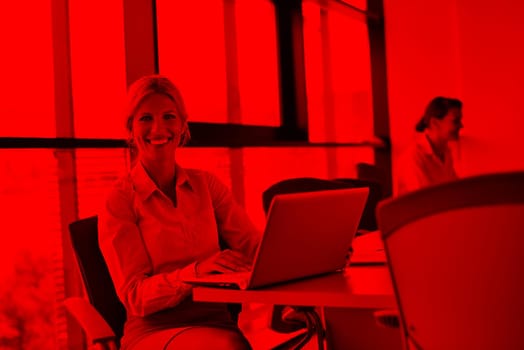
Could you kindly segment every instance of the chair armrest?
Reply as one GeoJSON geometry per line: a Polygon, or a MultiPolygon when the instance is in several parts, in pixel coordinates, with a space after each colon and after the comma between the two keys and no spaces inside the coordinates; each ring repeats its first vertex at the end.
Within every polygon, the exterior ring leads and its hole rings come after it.
{"type": "Polygon", "coordinates": [[[65,300],[63,304],[68,313],[77,321],[85,332],[90,345],[105,344],[110,349],[116,349],[115,339],[115,335],[112,329],[92,305],[85,299],[78,297],[70,297],[65,300]]]}
{"type": "Polygon", "coordinates": [[[400,318],[399,313],[397,309],[385,309],[383,310],[378,310],[373,313],[374,318],[377,324],[383,327],[390,328],[400,328],[400,318]]]}
{"type": "Polygon", "coordinates": [[[295,311],[292,306],[274,305],[271,313],[270,324],[270,328],[275,331],[279,333],[292,333],[298,330],[304,330],[306,327],[307,317],[301,313],[295,311]]]}

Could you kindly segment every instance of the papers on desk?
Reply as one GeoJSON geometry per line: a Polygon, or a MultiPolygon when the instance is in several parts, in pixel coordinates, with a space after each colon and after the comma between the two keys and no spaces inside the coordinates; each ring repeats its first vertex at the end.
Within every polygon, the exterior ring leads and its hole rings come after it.
{"type": "Polygon", "coordinates": [[[382,241],[380,237],[380,231],[374,231],[354,238],[352,244],[353,252],[350,258],[350,266],[355,265],[383,265],[387,263],[384,249],[382,241]]]}

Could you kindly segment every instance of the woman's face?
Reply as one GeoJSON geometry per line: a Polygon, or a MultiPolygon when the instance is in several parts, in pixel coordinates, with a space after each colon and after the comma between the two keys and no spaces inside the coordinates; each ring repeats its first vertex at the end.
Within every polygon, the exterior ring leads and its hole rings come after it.
{"type": "Polygon", "coordinates": [[[145,97],[139,105],[133,117],[132,126],[132,136],[138,150],[138,154],[141,159],[149,161],[173,159],[174,161],[175,151],[180,142],[183,131],[186,126],[181,117],[173,100],[164,94],[152,94],[145,97]]]}
{"type": "Polygon", "coordinates": [[[457,108],[451,108],[446,116],[442,119],[434,118],[435,122],[434,125],[440,137],[441,138],[449,141],[452,140],[458,140],[460,131],[463,127],[462,120],[462,113],[461,109],[457,108]]]}

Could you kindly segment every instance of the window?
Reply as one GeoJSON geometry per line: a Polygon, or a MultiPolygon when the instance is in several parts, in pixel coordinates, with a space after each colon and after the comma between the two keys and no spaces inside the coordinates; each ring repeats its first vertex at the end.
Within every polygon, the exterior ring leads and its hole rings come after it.
{"type": "Polygon", "coordinates": [[[265,216],[262,209],[262,192],[272,184],[286,178],[307,176],[325,178],[356,178],[356,163],[373,163],[373,149],[366,147],[340,147],[330,148],[316,147],[263,147],[236,149],[224,148],[193,148],[185,147],[177,150],[177,162],[186,168],[204,169],[212,173],[228,186],[237,197],[238,201],[243,204],[250,217],[259,228],[263,229],[265,222],[265,216]]]}
{"type": "Polygon", "coordinates": [[[157,6],[158,46],[160,72],[170,77],[181,90],[191,121],[252,124],[271,126],[280,126],[280,113],[274,9],[271,0],[238,0],[234,2],[219,0],[207,1],[205,7],[199,2],[158,0],[157,6]]]}
{"type": "Polygon", "coordinates": [[[299,177],[342,178],[356,178],[356,164],[360,162],[373,163],[373,150],[369,148],[337,147],[330,148],[318,147],[262,147],[258,148],[247,148],[243,150],[243,171],[245,199],[245,206],[248,213],[258,228],[263,228],[265,223],[265,217],[262,207],[262,192],[274,183],[286,178],[299,177]]]}
{"type": "Polygon", "coordinates": [[[124,50],[123,11],[122,1],[73,1],[69,1],[72,83],[74,118],[74,130],[76,138],[125,138],[125,121],[122,108],[124,101],[126,88],[124,50]]]}
{"type": "Polygon", "coordinates": [[[373,117],[371,83],[371,70],[367,27],[365,17],[347,8],[330,6],[322,7],[315,1],[305,1],[303,5],[307,95],[308,99],[309,133],[310,141],[319,142],[362,142],[373,138],[373,117]]]}
{"type": "Polygon", "coordinates": [[[0,129],[0,136],[21,137],[56,137],[54,116],[55,112],[52,43],[51,12],[51,0],[33,1],[29,5],[24,1],[8,1],[2,2],[0,14],[0,46],[2,54],[0,69],[0,74],[2,78],[2,90],[0,98],[0,115],[2,115],[2,125],[0,129]]]}
{"type": "MultiPolygon", "coordinates": [[[[261,230],[265,223],[261,194],[270,185],[285,178],[308,176],[327,178],[356,177],[356,163],[374,163],[374,148],[344,144],[367,140],[373,136],[370,51],[365,0],[329,0],[277,1],[269,0],[145,1],[130,9],[127,1],[34,1],[4,3],[0,12],[0,44],[5,53],[0,68],[4,83],[0,113],[4,116],[0,133],[0,196],[5,208],[2,213],[4,228],[10,238],[0,250],[0,344],[45,349],[68,349],[82,341],[68,334],[64,311],[59,306],[66,293],[81,294],[80,280],[71,271],[76,268],[71,253],[63,244],[68,222],[97,214],[105,196],[116,179],[129,168],[129,154],[122,141],[126,136],[122,110],[128,76],[154,73],[157,58],[160,73],[167,75],[180,87],[189,113],[194,143],[177,151],[177,161],[184,167],[206,169],[218,176],[230,189],[261,230]],[[20,325],[26,330],[33,326],[20,321],[12,305],[24,307],[24,298],[18,298],[19,305],[12,302],[35,277],[42,303],[37,311],[45,337],[34,338],[41,343],[28,344],[22,335],[20,325]],[[156,10],[157,18],[139,18],[157,25],[156,30],[128,31],[129,23],[124,16],[129,13],[141,15],[143,6],[156,10]],[[139,53],[146,36],[148,50],[135,61],[126,56],[125,42],[133,41],[139,53]],[[71,122],[75,131],[60,129],[71,122]],[[14,294],[10,285],[21,287],[14,294]],[[69,35],[70,43],[59,41],[69,35]],[[58,133],[71,139],[56,138],[58,133]],[[56,62],[70,62],[70,67],[56,62]]],[[[374,18],[380,24],[381,16],[374,18]]]]}
{"type": "Polygon", "coordinates": [[[63,274],[57,162],[54,156],[53,150],[28,150],[0,150],[0,196],[2,203],[2,212],[1,216],[4,239],[0,249],[0,329],[0,344],[9,348],[35,348],[48,350],[57,348],[57,343],[66,335],[58,333],[61,311],[61,303],[63,296],[63,274]]]}
{"type": "Polygon", "coordinates": [[[240,97],[241,109],[241,123],[246,124],[276,126],[281,125],[280,114],[280,93],[278,77],[277,48],[276,39],[275,10],[272,0],[236,0],[236,24],[240,97]]]}
{"type": "Polygon", "coordinates": [[[81,219],[98,214],[103,204],[103,198],[106,198],[108,192],[112,187],[114,182],[122,176],[129,169],[127,149],[100,149],[75,149],[76,181],[77,187],[78,215],[81,219]]]}

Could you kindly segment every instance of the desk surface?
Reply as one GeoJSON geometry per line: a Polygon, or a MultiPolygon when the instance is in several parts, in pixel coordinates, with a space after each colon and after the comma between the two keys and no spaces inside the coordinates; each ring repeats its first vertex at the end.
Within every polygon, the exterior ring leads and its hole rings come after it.
{"type": "Polygon", "coordinates": [[[356,308],[394,308],[396,304],[388,270],[386,266],[359,266],[349,268],[343,273],[337,273],[328,275],[270,287],[253,290],[236,290],[223,288],[195,287],[193,291],[193,299],[197,301],[243,303],[260,303],[307,306],[341,307],[356,308]]]}

